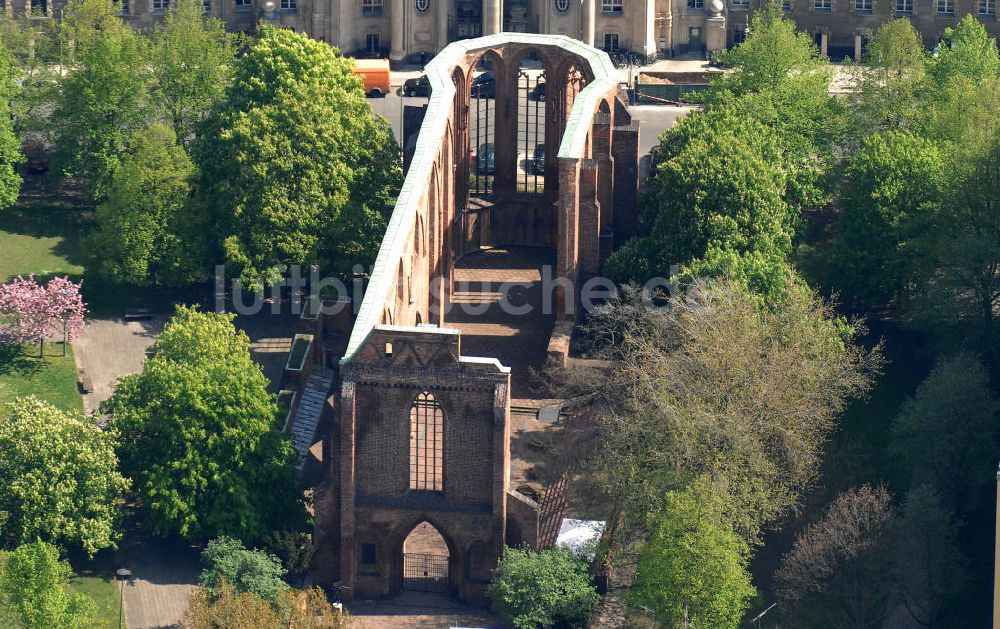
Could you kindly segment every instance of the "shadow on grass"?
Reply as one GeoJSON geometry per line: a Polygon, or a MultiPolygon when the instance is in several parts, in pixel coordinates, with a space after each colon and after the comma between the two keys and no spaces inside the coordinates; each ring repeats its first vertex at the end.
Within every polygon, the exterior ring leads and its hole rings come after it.
{"type": "Polygon", "coordinates": [[[25,178],[20,195],[16,204],[0,213],[0,231],[39,238],[50,237],[60,237],[62,242],[52,251],[74,265],[84,265],[89,257],[83,245],[83,235],[89,230],[94,218],[94,210],[78,182],[58,180],[52,176],[30,176],[25,178]]]}
{"type": "Polygon", "coordinates": [[[32,377],[47,367],[46,361],[38,356],[36,346],[30,346],[34,354],[26,353],[26,349],[20,346],[0,345],[0,376],[32,377]]]}

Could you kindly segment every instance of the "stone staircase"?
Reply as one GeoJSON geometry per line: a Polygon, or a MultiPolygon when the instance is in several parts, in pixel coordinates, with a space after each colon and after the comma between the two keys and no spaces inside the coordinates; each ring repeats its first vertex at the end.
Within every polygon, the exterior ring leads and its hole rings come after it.
{"type": "Polygon", "coordinates": [[[294,419],[289,431],[297,457],[296,468],[301,471],[305,462],[309,449],[314,442],[317,427],[336,373],[332,370],[320,370],[316,369],[308,378],[301,392],[301,396],[294,419]]]}

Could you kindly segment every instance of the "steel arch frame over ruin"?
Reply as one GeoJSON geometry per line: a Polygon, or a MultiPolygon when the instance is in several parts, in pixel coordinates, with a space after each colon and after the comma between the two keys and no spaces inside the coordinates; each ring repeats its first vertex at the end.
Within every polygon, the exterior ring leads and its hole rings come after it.
{"type": "MultiPolygon", "coordinates": [[[[340,388],[336,392],[334,428],[324,443],[324,476],[315,493],[315,581],[326,586],[339,582],[345,597],[377,598],[395,594],[403,588],[401,544],[417,522],[431,522],[450,547],[448,591],[460,600],[480,602],[505,543],[539,545],[539,504],[510,489],[511,431],[511,369],[496,358],[463,356],[460,331],[446,326],[443,305],[451,299],[455,264],[464,255],[479,252],[482,244],[555,248],[555,275],[575,285],[596,274],[605,257],[634,230],[638,174],[638,129],[619,94],[619,76],[606,53],[564,36],[506,33],[452,43],[425,67],[432,89],[412,158],[340,365],[340,388]],[[517,94],[520,63],[529,54],[542,62],[547,83],[545,145],[550,157],[545,164],[543,193],[527,195],[517,191],[517,94]],[[470,89],[478,62],[488,56],[496,69],[496,163],[492,194],[471,213],[469,141],[470,89]],[[430,391],[440,405],[443,421],[442,491],[411,490],[408,476],[414,436],[410,433],[409,410],[417,397],[430,391]]],[[[556,325],[549,342],[549,356],[565,359],[573,320],[575,291],[555,290],[556,325]]]]}

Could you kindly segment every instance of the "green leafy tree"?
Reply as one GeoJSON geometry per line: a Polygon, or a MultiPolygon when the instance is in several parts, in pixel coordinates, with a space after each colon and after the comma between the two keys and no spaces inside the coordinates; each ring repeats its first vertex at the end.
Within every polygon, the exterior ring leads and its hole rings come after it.
{"type": "Polygon", "coordinates": [[[289,585],[282,580],[285,570],[277,557],[262,550],[249,550],[238,540],[227,537],[221,537],[209,542],[202,554],[202,561],[205,567],[200,578],[200,584],[212,596],[219,595],[222,582],[228,583],[238,592],[249,592],[266,600],[273,604],[277,602],[280,593],[288,589],[289,585]]]}
{"type": "Polygon", "coordinates": [[[912,249],[911,240],[927,222],[927,217],[939,202],[945,180],[945,165],[943,156],[935,144],[909,132],[889,131],[864,138],[858,152],[851,157],[847,170],[848,184],[843,200],[843,233],[837,248],[838,286],[872,303],[883,303],[909,294],[919,260],[912,249]]]}
{"type": "Polygon", "coordinates": [[[904,403],[892,424],[890,450],[911,478],[914,485],[929,484],[949,499],[951,508],[969,507],[991,481],[998,435],[997,422],[998,403],[991,390],[989,375],[980,361],[969,353],[959,353],[938,363],[913,396],[904,403]]]}
{"type": "Polygon", "coordinates": [[[17,83],[19,73],[15,67],[9,50],[0,42],[0,210],[10,206],[16,201],[21,185],[21,177],[14,168],[24,160],[20,147],[20,142],[15,132],[12,116],[12,103],[19,91],[17,83]]]}
{"type": "Polygon", "coordinates": [[[962,115],[980,124],[966,127],[945,149],[945,161],[950,167],[940,203],[912,239],[912,247],[921,260],[914,315],[925,326],[937,328],[950,328],[993,352],[996,339],[996,305],[1000,299],[1000,200],[996,192],[1000,187],[1000,123],[986,114],[991,104],[1000,102],[1000,81],[986,81],[975,97],[968,102],[962,115]]]}
{"type": "Polygon", "coordinates": [[[867,47],[867,63],[851,67],[856,99],[852,108],[852,128],[845,142],[851,150],[868,135],[890,130],[910,130],[916,125],[921,113],[920,101],[926,94],[927,58],[921,37],[907,18],[897,18],[885,22],[873,35],[867,47]]]}
{"type": "Polygon", "coordinates": [[[121,498],[129,483],[118,472],[113,437],[80,415],[64,412],[32,396],[7,402],[0,409],[0,535],[6,543],[22,544],[40,538],[56,544],[79,546],[91,554],[114,545],[119,536],[117,529],[121,513],[121,498]]]}
{"type": "Polygon", "coordinates": [[[302,521],[301,495],[296,485],[291,444],[276,425],[277,408],[260,367],[250,359],[248,336],[234,328],[231,315],[204,313],[181,305],[154,345],[142,373],[121,377],[113,396],[101,407],[113,416],[109,424],[120,436],[119,454],[124,472],[133,479],[138,498],[156,534],[177,534],[188,540],[200,540],[225,535],[243,539],[257,539],[281,525],[302,521]]]}
{"type": "Polygon", "coordinates": [[[742,42],[722,55],[722,60],[734,70],[712,82],[713,90],[727,90],[738,96],[747,93],[767,90],[787,79],[794,73],[807,73],[825,66],[808,34],[797,30],[793,21],[786,18],[780,2],[770,2],[763,10],[754,12],[748,37],[742,42]]]}
{"type": "Polygon", "coordinates": [[[658,619],[668,627],[690,626],[712,628],[738,627],[752,597],[756,594],[748,571],[749,547],[732,529],[724,515],[723,503],[707,478],[701,478],[683,491],[672,491],[667,494],[662,511],[649,515],[650,541],[640,553],[634,584],[630,592],[632,602],[652,609],[658,619]]]}
{"type": "Polygon", "coordinates": [[[656,275],[670,277],[672,265],[684,264],[703,257],[713,248],[740,256],[751,254],[783,259],[790,252],[796,216],[786,200],[789,176],[780,144],[774,132],[748,116],[732,115],[728,109],[717,108],[708,114],[686,118],[662,139],[666,161],[661,164],[642,201],[646,233],[611,256],[605,270],[613,279],[643,281],[656,275]]]}
{"type": "Polygon", "coordinates": [[[373,245],[385,227],[383,212],[390,191],[398,183],[400,171],[392,140],[387,124],[375,120],[363,94],[360,80],[352,74],[352,63],[329,46],[287,30],[263,26],[247,52],[237,62],[233,83],[199,130],[199,137],[193,146],[193,157],[200,171],[200,197],[202,206],[213,208],[212,224],[225,259],[239,271],[245,283],[257,287],[268,285],[281,275],[277,265],[316,262],[326,234],[335,233],[345,239],[335,245],[347,251],[363,247],[368,258],[375,256],[373,245]],[[361,234],[349,233],[356,226],[365,229],[361,234]]]}
{"type": "Polygon", "coordinates": [[[92,241],[93,250],[100,253],[100,273],[113,281],[134,284],[179,284],[191,279],[186,257],[191,248],[197,243],[181,237],[177,230],[184,219],[180,216],[188,201],[194,168],[183,147],[179,146],[171,127],[156,124],[136,132],[130,141],[129,151],[122,159],[122,163],[113,176],[107,198],[96,211],[97,228],[92,241]]]}
{"type": "Polygon", "coordinates": [[[147,122],[148,72],[146,66],[146,41],[121,19],[111,0],[84,0],[67,6],[67,19],[62,32],[67,48],[65,75],[60,82],[60,94],[55,104],[52,119],[56,142],[56,162],[60,170],[67,175],[84,178],[95,199],[102,199],[107,192],[113,175],[120,165],[129,136],[147,122]]]}
{"type": "Polygon", "coordinates": [[[10,104],[14,119],[14,128],[22,142],[35,146],[50,146],[50,114],[51,104],[58,95],[59,41],[57,20],[5,19],[0,22],[0,42],[10,52],[12,66],[20,87],[10,104]]]}
{"type": "Polygon", "coordinates": [[[264,541],[266,549],[279,558],[288,571],[288,576],[293,578],[304,576],[308,571],[315,552],[315,548],[312,543],[310,535],[300,531],[276,531],[268,535],[264,541]]]}
{"type": "Polygon", "coordinates": [[[70,565],[59,559],[59,552],[55,547],[40,541],[19,546],[8,556],[2,567],[4,571],[0,575],[0,601],[18,621],[20,627],[24,629],[86,629],[95,626],[97,619],[97,607],[93,600],[82,594],[68,592],[68,586],[71,573],[70,565]]]}
{"type": "Polygon", "coordinates": [[[988,78],[997,78],[1000,74],[1000,52],[997,48],[996,41],[987,34],[984,24],[969,12],[959,22],[955,27],[946,28],[938,52],[930,64],[930,71],[939,86],[958,76],[963,76],[977,84],[988,78]]]}
{"type": "Polygon", "coordinates": [[[213,17],[207,17],[199,0],[178,0],[165,14],[165,26],[157,29],[152,38],[151,63],[153,78],[152,94],[154,102],[172,128],[178,140],[186,146],[193,137],[196,125],[221,98],[231,77],[234,55],[222,21],[213,17]]]}
{"type": "Polygon", "coordinates": [[[496,570],[494,578],[486,593],[493,599],[495,608],[518,629],[533,629],[537,627],[584,627],[589,614],[597,604],[598,597],[586,562],[567,549],[553,548],[537,551],[529,549],[506,548],[496,570]]]}
{"type": "Polygon", "coordinates": [[[825,443],[846,403],[868,391],[872,372],[879,367],[878,353],[868,353],[853,342],[854,331],[806,288],[797,285],[781,308],[762,309],[752,293],[732,282],[698,280],[682,295],[672,296],[659,308],[650,307],[628,289],[622,298],[592,311],[582,334],[592,340],[588,351],[611,366],[600,370],[581,366],[568,370],[563,386],[567,395],[600,409],[595,419],[597,432],[591,451],[575,451],[569,456],[586,461],[581,498],[593,500],[593,508],[607,511],[616,543],[624,544],[644,528],[648,511],[662,512],[662,502],[669,491],[683,489],[690,480],[708,474],[724,492],[726,518],[741,538],[759,545],[762,530],[793,509],[820,471],[825,443]]]}

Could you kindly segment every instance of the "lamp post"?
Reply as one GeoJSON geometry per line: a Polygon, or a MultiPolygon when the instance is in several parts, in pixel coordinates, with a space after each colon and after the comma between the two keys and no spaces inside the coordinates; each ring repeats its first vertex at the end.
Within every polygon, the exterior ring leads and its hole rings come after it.
{"type": "Polygon", "coordinates": [[[121,629],[123,625],[123,597],[124,583],[131,575],[130,569],[120,568],[116,572],[116,577],[120,584],[119,618],[118,628],[121,629]]]}

